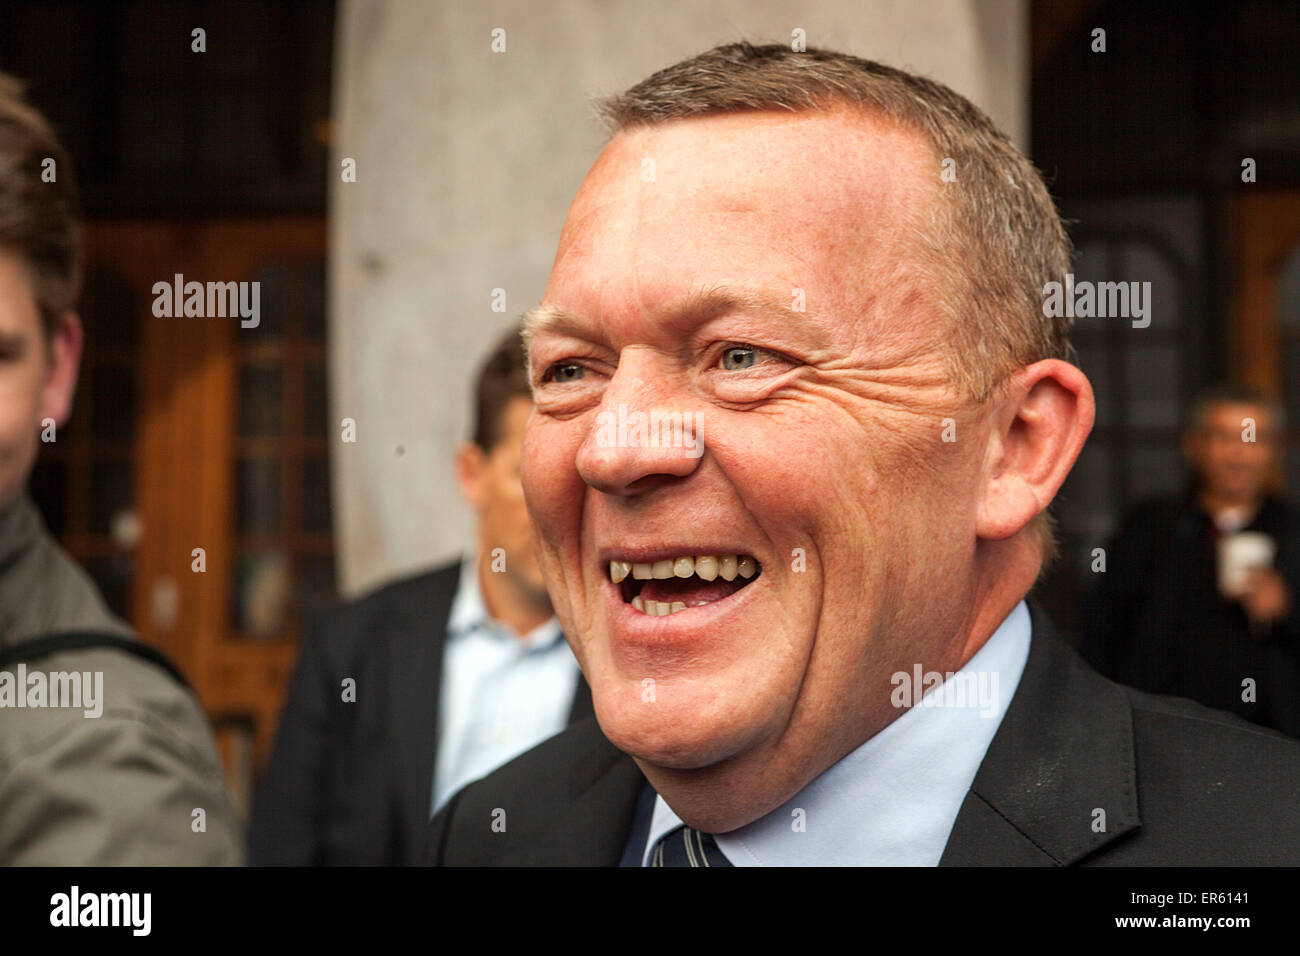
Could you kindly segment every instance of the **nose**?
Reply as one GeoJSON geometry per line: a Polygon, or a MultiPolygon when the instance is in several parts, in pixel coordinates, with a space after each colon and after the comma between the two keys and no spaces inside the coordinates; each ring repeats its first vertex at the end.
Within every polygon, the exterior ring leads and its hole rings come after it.
{"type": "Polygon", "coordinates": [[[630,356],[626,351],[603,394],[602,402],[579,449],[576,463],[579,474],[588,485],[606,494],[622,496],[639,495],[690,476],[698,467],[704,450],[700,411],[685,395],[668,387],[656,387],[665,377],[657,373],[655,360],[649,356],[630,356]]]}

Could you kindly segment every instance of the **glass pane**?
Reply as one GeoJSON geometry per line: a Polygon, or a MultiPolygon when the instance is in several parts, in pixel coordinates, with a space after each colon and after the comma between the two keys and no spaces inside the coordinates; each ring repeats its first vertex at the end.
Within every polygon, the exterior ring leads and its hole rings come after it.
{"type": "Polygon", "coordinates": [[[1286,328],[1300,332],[1300,246],[1296,246],[1288,255],[1278,277],[1278,301],[1280,322],[1286,328]]]}
{"type": "Polygon", "coordinates": [[[29,494],[34,504],[44,517],[48,530],[57,538],[69,530],[66,524],[68,467],[66,462],[39,456],[28,481],[29,494]]]}
{"type": "Polygon", "coordinates": [[[1128,400],[1128,424],[1135,427],[1178,427],[1182,413],[1181,378],[1181,349],[1174,345],[1139,345],[1136,334],[1142,330],[1134,330],[1134,336],[1121,354],[1128,400]]]}
{"type": "Polygon", "coordinates": [[[1088,441],[1062,487],[1055,504],[1056,512],[1064,529],[1085,542],[1092,542],[1088,547],[1101,546],[1117,518],[1115,511],[1114,455],[1110,443],[1095,436],[1088,441]]]}
{"type": "Polygon", "coordinates": [[[303,461],[302,527],[303,533],[329,533],[331,529],[330,514],[330,474],[328,457],[310,457],[303,461]]]}
{"type": "Polygon", "coordinates": [[[328,395],[326,371],[324,364],[310,364],[304,368],[304,433],[310,437],[325,437],[328,429],[328,395]]]}
{"type": "Polygon", "coordinates": [[[246,364],[240,367],[239,380],[239,434],[244,437],[281,436],[283,427],[283,404],[282,373],[279,366],[246,364]]]}
{"type": "Polygon", "coordinates": [[[128,442],[134,435],[136,429],[137,399],[134,369],[118,366],[99,366],[92,371],[91,417],[93,422],[94,437],[99,440],[128,442]]]}
{"type": "Polygon", "coordinates": [[[259,338],[269,338],[284,335],[287,306],[287,292],[285,268],[274,264],[253,277],[253,281],[259,282],[259,323],[256,327],[238,330],[243,334],[259,338]]]}
{"type": "Polygon", "coordinates": [[[237,480],[238,528],[241,533],[269,533],[281,531],[282,523],[282,498],[281,465],[278,459],[248,459],[239,462],[237,480]]]}
{"type": "MultiPolygon", "coordinates": [[[[1150,325],[1145,329],[1133,329],[1130,321],[1127,325],[1135,335],[1153,330],[1178,328],[1182,325],[1183,290],[1172,265],[1163,250],[1146,242],[1129,242],[1123,247],[1124,257],[1123,275],[1118,278],[1128,282],[1150,282],[1150,325]]],[[[1147,302],[1147,296],[1143,293],[1143,302],[1147,302]]]]}
{"type": "MultiPolygon", "coordinates": [[[[137,85],[137,95],[124,95],[118,98],[117,132],[113,139],[117,161],[121,169],[130,170],[141,179],[174,172],[180,164],[181,153],[176,144],[177,131],[188,129],[187,95],[174,89],[160,89],[152,84],[146,93],[137,85]]],[[[129,62],[132,54],[124,54],[124,58],[129,62]]],[[[130,30],[124,30],[124,36],[130,35],[130,30]]]]}
{"type": "Polygon", "coordinates": [[[105,601],[112,612],[125,619],[130,619],[129,602],[134,561],[129,554],[114,554],[109,556],[91,558],[85,562],[85,568],[98,587],[105,601]]]}
{"type": "Polygon", "coordinates": [[[329,607],[336,599],[333,557],[307,556],[300,559],[299,564],[298,598],[300,611],[303,617],[319,612],[329,607]]]}
{"type": "MultiPolygon", "coordinates": [[[[1283,375],[1282,387],[1284,396],[1287,425],[1293,429],[1300,425],[1300,334],[1287,330],[1283,332],[1282,355],[1283,375]]],[[[1300,481],[1300,474],[1296,477],[1300,481]]]]}
{"type": "Polygon", "coordinates": [[[1129,449],[1129,462],[1128,489],[1130,502],[1147,495],[1158,493],[1172,493],[1180,491],[1184,486],[1186,479],[1186,471],[1183,458],[1175,443],[1165,445],[1140,445],[1129,449]]]}
{"type": "Polygon", "coordinates": [[[112,533],[115,520],[121,515],[131,512],[133,493],[133,478],[130,463],[124,460],[94,460],[90,466],[90,530],[92,534],[105,535],[112,533]]]}
{"type": "Polygon", "coordinates": [[[304,305],[304,319],[303,334],[310,341],[323,343],[326,337],[326,276],[324,262],[312,262],[304,267],[303,281],[304,305]]]}
{"type": "Polygon", "coordinates": [[[1106,258],[1106,241],[1101,239],[1093,239],[1080,246],[1077,252],[1074,270],[1076,281],[1087,281],[1094,282],[1103,280],[1106,258]]]}
{"type": "Polygon", "coordinates": [[[93,357],[98,346],[132,346],[138,341],[140,309],[137,295],[125,278],[113,270],[92,265],[88,270],[80,310],[86,329],[86,356],[93,357]]]}
{"type": "MultiPolygon", "coordinates": [[[[195,151],[199,174],[214,178],[230,175],[229,163],[222,163],[221,154],[242,156],[241,171],[248,179],[272,178],[277,173],[276,162],[280,154],[275,136],[278,131],[275,114],[278,104],[261,89],[253,91],[236,83],[228,82],[207,89],[192,101],[198,119],[193,128],[201,135],[204,148],[195,151]]],[[[255,61],[253,52],[261,31],[250,29],[240,33],[249,39],[249,48],[245,48],[241,38],[241,56],[229,58],[231,63],[255,61]]],[[[219,35],[216,29],[208,27],[211,36],[219,35]]]]}
{"type": "Polygon", "coordinates": [[[288,563],[282,551],[242,553],[237,559],[233,577],[235,584],[233,599],[234,603],[232,618],[238,631],[250,636],[272,638],[286,635],[289,588],[288,563]]]}

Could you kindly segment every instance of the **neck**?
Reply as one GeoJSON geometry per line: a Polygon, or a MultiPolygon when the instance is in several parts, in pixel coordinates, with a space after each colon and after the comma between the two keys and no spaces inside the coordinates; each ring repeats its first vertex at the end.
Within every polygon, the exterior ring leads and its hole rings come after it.
{"type": "Polygon", "coordinates": [[[983,556],[982,569],[978,579],[973,603],[974,611],[957,667],[963,667],[984,645],[1033,587],[1043,566],[1043,557],[1040,548],[1021,534],[1007,540],[982,543],[983,556]]]}
{"type": "MultiPolygon", "coordinates": [[[[829,732],[808,739],[806,726],[800,740],[789,734],[770,744],[701,769],[662,768],[637,758],[638,765],[657,792],[687,824],[710,833],[727,832],[757,820],[789,800],[821,774],[901,716],[901,711],[890,703],[887,689],[881,697],[863,703],[856,713],[843,708],[829,732]]],[[[944,631],[952,635],[922,668],[942,672],[959,671],[982,648],[1033,586],[1042,564],[1040,549],[1023,534],[1006,540],[980,542],[978,553],[979,566],[971,583],[961,591],[960,602],[970,608],[966,614],[942,625],[944,631]]],[[[877,686],[889,687],[887,667],[877,686]]],[[[893,669],[906,671],[912,664],[899,662],[893,669]]]]}
{"type": "Polygon", "coordinates": [[[1259,496],[1234,496],[1207,489],[1201,491],[1199,495],[1199,502],[1211,516],[1218,516],[1224,512],[1236,509],[1254,510],[1259,504],[1259,496]]]}
{"type": "Polygon", "coordinates": [[[550,618],[553,612],[548,598],[542,601],[531,595],[507,573],[496,573],[491,570],[491,560],[487,551],[483,551],[479,559],[477,571],[479,584],[485,607],[491,618],[508,626],[521,639],[550,618]]]}
{"type": "Polygon", "coordinates": [[[31,503],[24,488],[13,499],[0,505],[0,568],[5,567],[31,548],[39,538],[43,526],[39,514],[31,503]]]}

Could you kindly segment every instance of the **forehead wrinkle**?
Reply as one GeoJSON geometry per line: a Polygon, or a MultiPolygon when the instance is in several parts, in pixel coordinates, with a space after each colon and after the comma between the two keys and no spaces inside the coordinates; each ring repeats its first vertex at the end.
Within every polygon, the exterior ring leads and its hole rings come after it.
{"type": "MultiPolygon", "coordinates": [[[[615,288],[586,289],[598,298],[584,305],[600,314],[603,338],[612,338],[618,327],[650,314],[659,318],[659,325],[687,325],[683,320],[698,315],[677,315],[655,308],[657,274],[663,266],[645,262],[640,254],[643,232],[658,220],[651,206],[664,196],[640,187],[635,176],[624,177],[622,165],[632,163],[643,153],[664,153],[660,140],[671,141],[688,130],[703,136],[705,123],[726,123],[770,127],[772,118],[784,125],[821,120],[823,136],[850,132],[854,148],[839,149],[833,162],[820,164],[817,171],[831,189],[854,210],[849,222],[838,223],[833,239],[815,232],[807,237],[807,248],[788,248],[793,260],[813,273],[827,266],[815,257],[824,244],[837,245],[841,239],[868,243],[868,255],[855,257],[876,263],[873,269],[836,268],[844,277],[844,288],[837,291],[831,312],[818,315],[813,309],[789,315],[799,326],[814,328],[823,341],[838,339],[843,331],[856,346],[864,338],[875,340],[877,327],[870,334],[864,325],[876,325],[878,307],[896,288],[900,264],[916,267],[912,235],[932,211],[937,186],[920,173],[934,148],[914,131],[891,124],[886,118],[845,110],[837,115],[814,114],[797,117],[708,117],[619,133],[606,147],[583,184],[565,227],[556,269],[572,254],[583,255],[595,247],[600,230],[615,227],[592,216],[610,207],[624,207],[629,215],[617,224],[618,246],[633,259],[624,269],[612,310],[600,308],[615,288]],[[886,153],[891,157],[882,180],[889,188],[860,193],[862,149],[868,160],[886,153]],[[881,202],[896,215],[889,230],[880,230],[876,210],[881,202]]],[[[769,316],[791,311],[791,302],[780,295],[770,302],[746,300],[745,290],[724,290],[733,296],[731,305],[769,316]]],[[[716,213],[741,217],[762,207],[753,194],[731,193],[716,213]]],[[[529,331],[576,331],[580,337],[593,337],[595,330],[575,321],[566,330],[558,323],[535,321],[529,331]]],[[[583,283],[583,265],[571,263],[563,271],[567,282],[583,283]]],[[[678,309],[703,311],[710,303],[698,301],[678,309]]],[[[742,150],[735,159],[752,167],[750,151],[742,150]]],[[[716,289],[705,288],[689,294],[701,301],[716,289]]],[[[676,169],[663,157],[665,175],[676,169]]],[[[806,286],[808,282],[791,281],[790,286],[806,286]]]]}

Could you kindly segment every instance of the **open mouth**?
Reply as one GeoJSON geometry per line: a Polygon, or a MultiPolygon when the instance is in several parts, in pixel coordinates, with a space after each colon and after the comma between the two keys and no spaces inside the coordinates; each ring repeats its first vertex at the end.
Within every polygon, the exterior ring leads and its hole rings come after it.
{"type": "Polygon", "coordinates": [[[750,584],[761,575],[761,567],[754,557],[747,555],[728,554],[724,555],[687,555],[644,563],[610,560],[608,568],[609,579],[619,588],[623,601],[647,616],[664,616],[711,603],[730,596],[750,584]]]}

